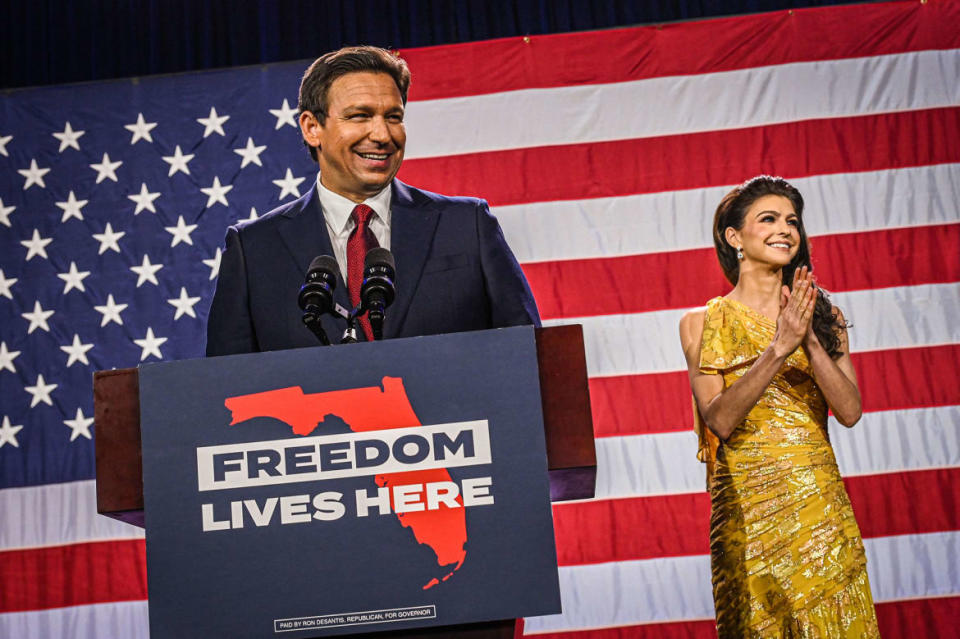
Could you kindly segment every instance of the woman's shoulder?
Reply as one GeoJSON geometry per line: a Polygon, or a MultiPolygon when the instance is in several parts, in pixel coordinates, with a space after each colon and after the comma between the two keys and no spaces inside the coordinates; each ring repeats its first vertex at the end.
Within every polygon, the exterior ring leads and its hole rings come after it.
{"type": "Polygon", "coordinates": [[[718,297],[710,300],[703,306],[690,309],[683,314],[679,323],[679,327],[681,342],[685,344],[700,339],[706,319],[716,308],[724,298],[718,297]]]}

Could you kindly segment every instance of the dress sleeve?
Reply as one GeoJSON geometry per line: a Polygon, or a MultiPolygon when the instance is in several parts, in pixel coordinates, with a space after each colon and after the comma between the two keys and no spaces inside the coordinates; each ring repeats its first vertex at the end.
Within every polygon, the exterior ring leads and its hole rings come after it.
{"type": "MultiPolygon", "coordinates": [[[[727,370],[747,365],[759,357],[760,349],[748,338],[748,333],[741,324],[741,320],[735,313],[727,312],[723,299],[718,297],[707,303],[700,352],[699,371],[704,374],[720,374],[727,370]]],[[[694,428],[698,438],[697,459],[707,465],[707,485],[708,489],[714,470],[717,453],[720,443],[719,438],[706,426],[694,399],[693,403],[694,419],[694,428]]]]}
{"type": "MultiPolygon", "coordinates": [[[[722,337],[723,313],[718,298],[708,302],[705,314],[703,332],[701,338],[699,369],[701,373],[714,375],[722,373],[724,359],[723,355],[724,351],[722,337]]],[[[699,411],[695,398],[692,398],[692,408],[694,416],[694,429],[698,439],[697,459],[707,465],[706,479],[708,491],[714,469],[717,452],[719,445],[719,438],[709,430],[699,411]]]]}
{"type": "Polygon", "coordinates": [[[742,321],[737,314],[727,312],[723,304],[723,298],[716,298],[708,302],[701,342],[699,370],[705,374],[716,374],[748,364],[760,356],[762,350],[749,337],[748,331],[741,325],[742,321]]]}

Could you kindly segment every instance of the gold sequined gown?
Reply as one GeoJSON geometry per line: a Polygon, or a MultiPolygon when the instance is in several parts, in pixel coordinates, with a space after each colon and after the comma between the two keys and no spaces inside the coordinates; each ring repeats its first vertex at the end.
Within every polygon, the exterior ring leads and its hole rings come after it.
{"type": "MultiPolygon", "coordinates": [[[[712,506],[710,539],[713,589],[719,638],[849,638],[879,637],[861,536],[827,436],[827,407],[802,348],[798,348],[788,359],[743,421],[723,444],[697,420],[701,460],[707,462],[712,506]]],[[[725,388],[738,380],[771,342],[776,326],[772,320],[735,301],[720,297],[708,302],[700,355],[700,372],[723,375],[725,388]]]]}

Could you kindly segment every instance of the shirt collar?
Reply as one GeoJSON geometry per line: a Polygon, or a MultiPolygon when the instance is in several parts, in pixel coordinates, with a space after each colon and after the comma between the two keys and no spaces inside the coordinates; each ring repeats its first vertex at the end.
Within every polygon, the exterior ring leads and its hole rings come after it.
{"type": "MultiPolygon", "coordinates": [[[[320,175],[318,172],[317,177],[318,196],[327,222],[334,231],[342,233],[352,229],[351,214],[356,205],[353,201],[326,188],[320,181],[320,175]]],[[[392,190],[389,184],[375,195],[362,202],[373,209],[375,215],[389,228],[391,213],[390,209],[392,198],[392,190]]]]}

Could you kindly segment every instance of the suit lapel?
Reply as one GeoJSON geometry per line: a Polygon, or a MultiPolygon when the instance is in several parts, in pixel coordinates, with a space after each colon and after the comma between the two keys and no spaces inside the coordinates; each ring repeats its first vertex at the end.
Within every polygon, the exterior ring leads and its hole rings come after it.
{"type": "Polygon", "coordinates": [[[391,208],[391,250],[394,256],[396,265],[396,300],[387,311],[384,330],[384,338],[394,338],[399,334],[421,276],[426,259],[429,254],[439,217],[438,211],[427,201],[415,202],[412,191],[403,183],[395,179],[392,186],[393,190],[391,208]]]}
{"type": "MultiPolygon", "coordinates": [[[[305,276],[310,264],[314,257],[322,255],[334,255],[319,199],[315,182],[313,187],[287,210],[282,213],[283,218],[278,225],[277,229],[284,245],[294,260],[299,271],[305,276]]],[[[324,316],[323,325],[332,341],[337,342],[344,325],[343,321],[324,316]]],[[[334,300],[346,308],[350,308],[348,292],[341,274],[338,272],[334,300]]]]}

